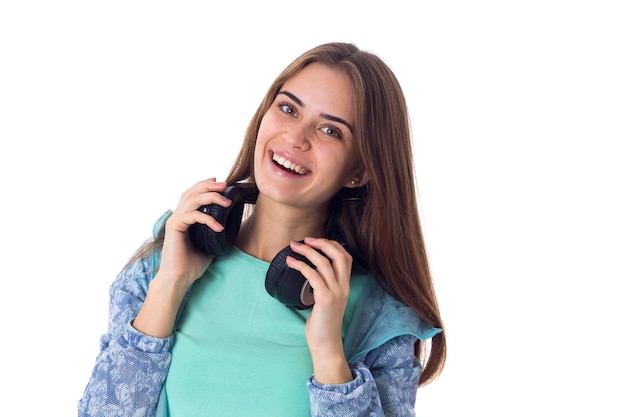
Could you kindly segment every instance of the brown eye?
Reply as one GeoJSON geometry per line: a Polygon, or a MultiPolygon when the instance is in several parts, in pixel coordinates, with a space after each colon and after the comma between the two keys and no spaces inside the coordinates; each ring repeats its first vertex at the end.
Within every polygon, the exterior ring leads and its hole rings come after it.
{"type": "Polygon", "coordinates": [[[295,109],[290,105],[287,103],[280,103],[279,106],[282,112],[287,113],[285,114],[295,115],[296,113],[295,109]]]}
{"type": "Polygon", "coordinates": [[[339,139],[343,138],[342,137],[341,132],[337,129],[331,126],[326,126],[321,129],[325,134],[336,138],[339,139]]]}

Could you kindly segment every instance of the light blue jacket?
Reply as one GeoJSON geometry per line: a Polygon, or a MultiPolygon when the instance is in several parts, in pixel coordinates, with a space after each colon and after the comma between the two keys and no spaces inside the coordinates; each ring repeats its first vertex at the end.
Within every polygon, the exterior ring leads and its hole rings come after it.
{"type": "MultiPolygon", "coordinates": [[[[417,387],[422,367],[414,358],[414,346],[416,339],[427,340],[441,331],[422,322],[415,312],[389,295],[370,278],[357,305],[351,322],[345,330],[344,349],[355,379],[348,383],[337,385],[318,384],[311,375],[307,383],[312,416],[413,416],[417,387]]],[[[169,368],[174,337],[156,338],[139,333],[130,326],[143,304],[151,281],[160,262],[160,251],[141,258],[127,266],[110,286],[109,329],[100,339],[100,349],[91,378],[78,405],[78,417],[113,416],[126,417],[157,416],[165,405],[158,400],[169,368]]],[[[155,224],[153,238],[163,237],[165,222],[172,212],[168,211],[155,224]]]]}

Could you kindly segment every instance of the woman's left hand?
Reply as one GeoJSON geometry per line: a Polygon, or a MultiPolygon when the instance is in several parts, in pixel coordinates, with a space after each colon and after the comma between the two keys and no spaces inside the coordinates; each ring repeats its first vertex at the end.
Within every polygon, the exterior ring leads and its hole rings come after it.
{"type": "Polygon", "coordinates": [[[291,247],[293,251],[304,256],[315,265],[315,269],[292,257],[287,257],[287,265],[299,271],[308,279],[313,291],[315,302],[306,324],[305,335],[312,357],[316,382],[327,384],[337,384],[351,381],[353,377],[345,357],[341,332],[343,319],[350,291],[350,280],[352,265],[352,257],[339,242],[327,239],[306,237],[303,244],[298,242],[292,242],[291,247]]]}

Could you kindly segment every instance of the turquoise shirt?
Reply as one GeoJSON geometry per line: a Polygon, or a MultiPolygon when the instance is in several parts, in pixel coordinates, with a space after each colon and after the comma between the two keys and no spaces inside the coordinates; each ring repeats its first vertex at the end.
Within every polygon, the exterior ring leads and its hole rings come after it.
{"type": "MultiPolygon", "coordinates": [[[[167,406],[170,416],[256,416],[301,416],[310,415],[309,395],[306,383],[313,372],[310,354],[304,333],[304,327],[310,310],[296,310],[288,308],[268,294],[265,288],[265,277],[269,264],[234,248],[229,254],[216,259],[194,286],[175,332],[175,342],[172,349],[172,359],[163,394],[167,399],[167,406]],[[241,392],[248,393],[242,398],[241,392]]],[[[351,292],[344,320],[344,329],[351,318],[367,276],[360,270],[351,276],[351,292]]]]}
{"type": "MultiPolygon", "coordinates": [[[[344,417],[348,415],[389,416],[415,416],[413,407],[421,370],[413,356],[415,339],[427,340],[441,331],[428,325],[411,309],[395,299],[381,288],[370,275],[365,280],[359,271],[352,278],[352,292],[344,319],[344,350],[356,379],[345,384],[321,385],[310,375],[306,383],[309,393],[310,411],[303,415],[318,417],[344,417]],[[360,281],[359,289],[353,286],[360,281]]],[[[79,417],[104,417],[113,415],[143,417],[166,416],[168,407],[165,383],[171,365],[174,334],[164,338],[157,338],[136,332],[131,324],[143,305],[149,286],[160,264],[161,250],[146,254],[125,267],[110,286],[109,330],[101,336],[100,350],[90,379],[79,402],[78,411],[79,417]]],[[[238,393],[241,403],[261,394],[251,394],[250,386],[263,393],[276,391],[272,379],[259,374],[260,379],[253,383],[245,381],[231,383],[242,388],[238,393]]],[[[153,238],[163,238],[167,218],[172,214],[169,210],[155,224],[153,238]]],[[[187,313],[186,309],[181,308],[176,326],[187,313]]],[[[254,376],[245,371],[239,374],[242,380],[254,376]]],[[[234,366],[228,367],[228,361],[221,365],[231,372],[236,372],[234,366]]],[[[200,397],[206,393],[196,388],[195,394],[200,397]]],[[[206,411],[214,410],[213,404],[206,411]]],[[[243,291],[251,291],[247,285],[243,291]]],[[[211,375],[213,381],[220,379],[211,375]]],[[[295,386],[302,383],[294,380],[295,386]]]]}

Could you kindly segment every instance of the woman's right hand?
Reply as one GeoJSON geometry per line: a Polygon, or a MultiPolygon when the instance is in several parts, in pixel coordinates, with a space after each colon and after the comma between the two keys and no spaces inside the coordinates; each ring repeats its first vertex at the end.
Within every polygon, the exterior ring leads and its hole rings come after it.
{"type": "Polygon", "coordinates": [[[183,193],[176,209],[168,219],[165,226],[165,232],[160,265],[156,275],[150,283],[144,304],[132,324],[135,329],[147,335],[162,338],[167,337],[172,333],[175,323],[175,319],[185,294],[194,281],[201,277],[212,261],[213,257],[200,252],[192,245],[187,232],[190,226],[196,223],[203,223],[216,232],[223,231],[223,226],[212,217],[198,210],[201,206],[215,204],[225,207],[230,205],[231,201],[220,194],[226,187],[226,183],[217,181],[212,178],[199,182],[183,193]]]}
{"type": "Polygon", "coordinates": [[[203,274],[214,258],[199,251],[192,244],[187,233],[190,226],[196,223],[204,224],[216,232],[222,231],[225,227],[212,217],[198,210],[203,205],[217,204],[226,208],[231,204],[230,200],[220,194],[226,187],[226,183],[216,181],[214,177],[199,182],[183,193],[177,207],[166,223],[164,240],[159,274],[164,274],[170,279],[176,280],[179,284],[187,288],[203,274]]]}

